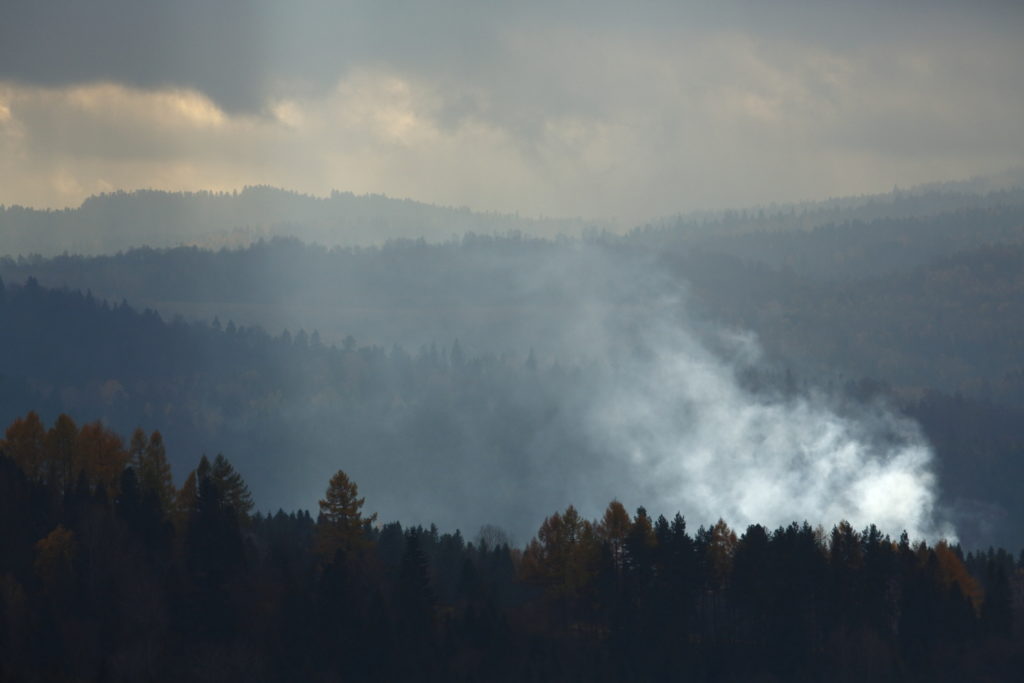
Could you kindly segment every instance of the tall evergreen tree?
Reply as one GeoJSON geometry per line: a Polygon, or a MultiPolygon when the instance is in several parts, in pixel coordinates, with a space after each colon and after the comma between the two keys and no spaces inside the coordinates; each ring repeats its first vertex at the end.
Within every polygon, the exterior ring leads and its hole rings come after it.
{"type": "Polygon", "coordinates": [[[376,512],[364,518],[361,511],[366,499],[358,496],[358,486],[340,469],[332,476],[324,499],[319,501],[320,515],[318,521],[316,543],[318,554],[326,560],[332,559],[336,550],[341,549],[347,552],[366,545],[367,540],[364,534],[364,526],[376,520],[376,512]]]}
{"type": "Polygon", "coordinates": [[[138,472],[139,484],[143,496],[152,496],[158,503],[163,515],[168,516],[172,513],[177,493],[173,483],[171,468],[166,456],[166,449],[160,431],[154,431],[147,440],[139,429],[135,431],[131,448],[138,472]],[[140,450],[137,438],[140,434],[145,444],[140,450]]]}
{"type": "Polygon", "coordinates": [[[210,469],[210,477],[219,492],[222,504],[235,513],[241,523],[246,521],[253,507],[253,503],[250,491],[241,476],[222,454],[217,454],[210,469]]]}

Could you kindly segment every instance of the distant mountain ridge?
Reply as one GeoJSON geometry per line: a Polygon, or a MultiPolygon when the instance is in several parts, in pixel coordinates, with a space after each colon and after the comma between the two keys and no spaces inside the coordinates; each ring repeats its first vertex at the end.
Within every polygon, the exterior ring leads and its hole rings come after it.
{"type": "Polygon", "coordinates": [[[381,195],[359,195],[336,191],[323,198],[267,186],[249,186],[238,192],[170,192],[155,190],[120,191],[88,197],[77,209],[41,210],[18,206],[0,207],[0,254],[12,256],[34,254],[50,256],[66,253],[93,255],[118,252],[137,247],[168,247],[197,245],[202,247],[243,246],[271,236],[297,237],[305,241],[330,246],[374,245],[397,239],[423,239],[439,241],[467,233],[544,235],[573,234],[603,226],[580,219],[536,218],[433,205],[408,199],[396,199],[381,195]]]}
{"type": "Polygon", "coordinates": [[[884,194],[832,198],[818,201],[757,206],[710,212],[692,212],[659,218],[632,230],[633,234],[651,237],[669,234],[673,237],[724,237],[759,232],[806,232],[820,228],[854,222],[871,222],[879,220],[915,219],[971,209],[978,210],[1001,209],[1024,206],[1024,176],[1019,185],[994,190],[971,192],[956,186],[924,186],[907,190],[896,189],[884,194]]]}
{"type": "MultiPolygon", "coordinates": [[[[405,238],[439,242],[469,234],[496,235],[520,234],[532,237],[576,236],[622,228],[611,221],[579,218],[531,217],[437,205],[382,195],[333,191],[326,198],[263,185],[230,192],[171,192],[159,190],[120,191],[91,196],[75,208],[43,210],[16,205],[0,206],[0,256],[79,254],[89,256],[115,253],[141,247],[199,246],[204,248],[245,247],[263,238],[290,237],[329,247],[371,246],[405,238]]],[[[836,197],[815,201],[752,206],[709,212],[691,212],[656,218],[633,230],[633,236],[649,244],[664,240],[720,238],[751,233],[798,232],[847,223],[919,218],[967,209],[984,210],[1024,207],[1024,168],[958,182],[934,183],[872,195],[836,197]]]]}

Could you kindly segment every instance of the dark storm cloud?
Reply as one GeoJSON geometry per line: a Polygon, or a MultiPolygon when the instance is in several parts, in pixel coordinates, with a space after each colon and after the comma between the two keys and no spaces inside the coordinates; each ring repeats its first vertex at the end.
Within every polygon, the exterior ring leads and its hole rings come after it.
{"type": "Polygon", "coordinates": [[[796,39],[840,50],[878,42],[931,40],[948,31],[1014,34],[1023,14],[1018,2],[978,2],[966,7],[954,2],[866,3],[715,3],[715,8],[676,2],[611,3],[381,2],[335,2],[316,0],[284,3],[271,0],[209,2],[201,0],[159,2],[131,0],[35,1],[13,0],[0,10],[0,78],[23,83],[58,86],[95,81],[111,81],[140,88],[189,87],[202,91],[228,111],[257,111],[269,93],[282,87],[320,89],[331,85],[348,69],[357,64],[385,64],[518,93],[533,87],[553,106],[574,95],[546,88],[543,71],[523,72],[520,55],[508,50],[502,35],[553,31],[544,58],[574,60],[572,42],[560,43],[557,33],[568,30],[642,39],[668,35],[684,39],[694,32],[739,30],[770,38],[796,39]]]}
{"type": "Polygon", "coordinates": [[[63,1],[51,2],[8,2],[0,26],[0,77],[24,83],[59,86],[94,81],[111,81],[144,89],[171,86],[197,88],[229,111],[260,109],[267,92],[283,81],[317,89],[329,85],[353,64],[365,61],[392,61],[418,64],[424,67],[479,62],[494,36],[488,34],[495,24],[467,5],[457,13],[438,12],[425,3],[362,3],[303,2],[297,3],[182,0],[178,2],[140,2],[129,0],[63,1]]]}
{"type": "Polygon", "coordinates": [[[330,2],[323,0],[229,2],[99,0],[88,2],[12,0],[0,5],[0,202],[56,207],[76,204],[90,194],[117,188],[224,189],[267,183],[324,195],[332,189],[384,193],[476,208],[617,220],[624,227],[675,211],[882,191],[892,187],[994,172],[1020,165],[1024,150],[1024,4],[1005,2],[723,2],[699,5],[661,0],[642,2],[330,2]]]}
{"type": "Polygon", "coordinates": [[[58,86],[95,81],[111,81],[137,87],[192,86],[212,96],[226,108],[258,107],[268,68],[266,46],[270,28],[262,16],[242,3],[167,2],[133,2],[126,0],[101,0],[91,3],[62,0],[54,2],[16,2],[7,4],[0,28],[0,77],[24,83],[58,86]]]}

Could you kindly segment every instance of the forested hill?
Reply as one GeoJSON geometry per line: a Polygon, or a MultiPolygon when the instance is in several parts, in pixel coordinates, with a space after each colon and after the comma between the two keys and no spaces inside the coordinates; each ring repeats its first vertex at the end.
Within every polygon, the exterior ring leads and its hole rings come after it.
{"type": "Polygon", "coordinates": [[[671,680],[684,670],[688,680],[830,680],[844,675],[873,680],[905,680],[907,670],[930,680],[1013,680],[1022,652],[1024,561],[1003,549],[972,553],[942,541],[929,545],[840,522],[826,530],[795,522],[772,530],[756,523],[734,531],[723,521],[693,529],[682,515],[653,517],[642,505],[632,514],[615,499],[592,521],[572,506],[546,515],[526,547],[510,547],[501,531],[485,526],[474,536],[378,519],[372,498],[342,469],[322,483],[317,515],[305,510],[262,515],[243,474],[227,457],[201,458],[175,486],[161,433],[135,430],[128,441],[98,422],[79,426],[65,414],[46,425],[31,411],[5,427],[0,449],[0,680],[387,680],[488,681],[563,680],[566,670],[592,681],[671,680]]]}
{"type": "MultiPolygon", "coordinates": [[[[102,257],[63,256],[50,259],[0,259],[0,275],[15,283],[34,276],[45,286],[77,288],[117,302],[128,296],[133,304],[193,320],[230,320],[279,332],[318,329],[326,341],[340,343],[348,334],[387,347],[396,343],[412,348],[457,337],[471,348],[502,353],[534,348],[548,357],[568,350],[559,335],[565,319],[576,314],[582,302],[615,295],[656,273],[665,278],[663,289],[649,288],[653,296],[686,291],[690,310],[708,319],[757,333],[770,355],[821,381],[844,381],[869,377],[919,395],[928,388],[1023,405],[1024,244],[1019,241],[1024,218],[1008,211],[987,224],[960,212],[956,230],[949,215],[908,223],[906,246],[881,272],[872,265],[863,276],[822,279],[794,267],[772,267],[767,249],[757,261],[681,240],[653,246],[638,238],[603,237],[588,243],[474,236],[440,244],[409,241],[362,249],[330,249],[279,239],[236,250],[143,249],[102,257]],[[975,240],[983,246],[963,247],[975,240]],[[987,234],[984,225],[998,225],[987,234]]],[[[888,253],[881,229],[851,254],[844,230],[829,230],[806,255],[807,264],[870,260],[867,253],[888,253]]],[[[790,244],[790,236],[751,234],[749,243],[790,244]]]]}
{"type": "MultiPolygon", "coordinates": [[[[49,290],[31,281],[22,286],[7,285],[0,308],[0,403],[5,416],[36,409],[48,420],[62,410],[81,422],[99,419],[123,432],[139,426],[164,432],[172,464],[178,472],[202,453],[228,452],[245,471],[255,493],[269,506],[295,507],[312,497],[330,471],[343,466],[357,477],[387,515],[419,522],[429,510],[434,522],[455,528],[468,518],[501,523],[517,534],[535,525],[544,506],[556,505],[602,467],[579,428],[576,402],[588,385],[573,370],[548,367],[542,373],[528,351],[518,356],[471,355],[457,342],[413,350],[360,346],[352,338],[335,347],[322,344],[314,331],[272,337],[258,328],[164,321],[155,311],[138,312],[124,304],[112,305],[80,293],[49,290]],[[572,474],[550,477],[553,462],[572,474]]],[[[610,498],[630,474],[611,470],[605,483],[578,493],[586,499],[610,498]]]]}
{"type": "MultiPolygon", "coordinates": [[[[16,205],[0,207],[0,255],[110,254],[138,247],[245,246],[264,237],[288,236],[330,247],[380,245],[391,239],[418,239],[439,243],[467,233],[490,235],[517,233],[537,237],[571,236],[626,228],[596,219],[531,217],[442,206],[384,196],[333,192],[327,197],[317,197],[267,186],[256,186],[233,192],[169,192],[153,190],[121,191],[89,197],[79,207],[56,210],[39,210],[16,205]]],[[[1004,241],[1007,214],[1019,216],[1024,203],[1020,173],[1009,175],[997,189],[983,190],[985,184],[922,188],[879,195],[848,197],[793,205],[757,207],[659,219],[632,232],[635,241],[661,246],[681,241],[776,264],[806,266],[821,275],[861,275],[928,258],[960,239],[960,247],[987,241],[1004,241]],[[839,261],[817,258],[815,253],[833,241],[843,249],[839,261]],[[969,235],[960,230],[967,220],[975,227],[969,235]],[[871,247],[879,242],[888,245],[885,252],[871,247]],[[959,234],[949,241],[948,228],[959,234]]]]}
{"type": "Polygon", "coordinates": [[[865,206],[839,206],[840,222],[814,229],[759,229],[757,217],[737,219],[736,230],[655,228],[625,236],[593,233],[580,240],[470,234],[443,242],[401,240],[374,247],[327,248],[280,237],[235,249],[143,248],[106,256],[8,257],[0,259],[0,274],[7,283],[2,368],[7,388],[0,397],[9,416],[37,407],[50,417],[63,410],[84,421],[102,417],[122,431],[160,426],[185,460],[204,450],[230,452],[247,464],[252,488],[271,505],[296,506],[336,463],[343,462],[394,516],[418,522],[428,499],[450,507],[432,521],[458,527],[458,516],[497,511],[519,536],[537,522],[538,511],[570,500],[596,506],[619,494],[618,482],[647,486],[646,473],[610,456],[606,441],[586,433],[588,399],[618,385],[591,360],[613,366],[631,351],[631,332],[665,324],[712,341],[724,330],[755,333],[765,352],[768,384],[796,391],[818,388],[870,398],[879,394],[920,421],[938,455],[942,503],[952,509],[965,543],[1015,545],[1024,533],[1024,502],[1013,484],[1022,479],[1024,432],[1024,217],[1014,190],[986,195],[893,196],[888,206],[897,216],[852,218],[865,206]],[[613,329],[601,323],[612,316],[628,323],[613,329]],[[584,502],[569,493],[576,485],[591,498],[584,502]]]}
{"type": "MultiPolygon", "coordinates": [[[[645,490],[649,472],[624,458],[612,456],[586,432],[588,399],[608,381],[599,366],[550,363],[529,353],[496,355],[468,350],[458,342],[406,351],[399,347],[361,346],[351,337],[337,346],[325,344],[314,331],[271,336],[259,328],[165,320],[155,311],[137,312],[125,303],[113,305],[83,293],[48,289],[31,280],[24,284],[7,283],[0,296],[0,419],[11,419],[35,408],[47,421],[64,411],[81,423],[98,419],[126,434],[137,426],[163,431],[174,470],[184,472],[200,454],[227,453],[244,472],[257,497],[267,506],[293,508],[310,499],[333,469],[343,467],[357,477],[385,514],[418,523],[435,521],[449,528],[467,527],[467,520],[502,523],[521,541],[539,521],[541,513],[571,500],[589,510],[627,489],[645,490]]],[[[1015,484],[1024,476],[1019,455],[1024,414],[1018,409],[931,391],[919,399],[905,401],[902,409],[920,420],[937,451],[942,506],[950,508],[962,540],[970,547],[1017,543],[1024,534],[1024,505],[1015,484]]],[[[792,391],[793,375],[765,373],[749,379],[774,391],[792,391]]],[[[855,383],[848,388],[854,394],[878,392],[877,384],[855,383]]]]}
{"type": "Polygon", "coordinates": [[[850,281],[822,281],[719,254],[704,252],[680,252],[663,257],[675,274],[693,285],[695,307],[724,322],[757,332],[766,349],[812,376],[848,378],[870,377],[917,395],[932,388],[1024,406],[1024,341],[1024,244],[992,244],[960,252],[896,273],[850,281]]]}
{"type": "Polygon", "coordinates": [[[933,211],[923,215],[885,215],[868,218],[851,218],[840,213],[833,219],[819,218],[805,229],[794,227],[807,222],[799,217],[778,215],[729,221],[724,219],[696,225],[683,222],[635,231],[631,236],[636,242],[665,250],[694,249],[734,256],[746,261],[788,271],[817,280],[851,281],[895,274],[963,251],[994,244],[1021,244],[1024,240],[1024,194],[1024,190],[976,199],[977,204],[968,204],[940,212],[933,203],[933,211]]]}
{"type": "Polygon", "coordinates": [[[602,226],[573,219],[527,218],[509,214],[478,212],[377,195],[356,195],[335,191],[326,199],[260,185],[238,192],[169,192],[150,190],[111,193],[89,197],[79,207],[60,210],[39,210],[18,206],[0,207],[0,254],[104,254],[142,246],[161,247],[195,244],[207,246],[244,245],[271,235],[287,235],[327,245],[370,245],[401,238],[424,238],[439,241],[471,231],[480,233],[577,234],[584,229],[602,226]]]}

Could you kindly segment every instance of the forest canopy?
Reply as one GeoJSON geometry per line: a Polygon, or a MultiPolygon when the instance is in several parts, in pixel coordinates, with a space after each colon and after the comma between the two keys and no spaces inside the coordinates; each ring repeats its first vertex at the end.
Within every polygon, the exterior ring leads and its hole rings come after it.
{"type": "Polygon", "coordinates": [[[343,470],[331,477],[315,518],[307,511],[256,513],[244,479],[225,457],[201,458],[179,489],[171,483],[160,433],[135,432],[128,442],[98,423],[79,426],[63,414],[47,429],[33,411],[9,425],[0,444],[0,615],[0,673],[6,678],[60,678],[74,674],[125,680],[191,677],[279,680],[344,675],[358,679],[519,680],[529,675],[550,679],[569,669],[595,680],[650,680],[685,670],[694,680],[716,680],[720,675],[820,679],[836,674],[896,677],[906,667],[945,680],[986,671],[997,677],[1011,671],[1021,643],[1009,639],[1021,614],[1024,561],[1003,550],[964,554],[960,547],[889,538],[872,525],[860,532],[841,521],[827,531],[796,522],[773,530],[755,524],[738,533],[722,521],[691,533],[683,516],[651,518],[642,506],[632,514],[614,499],[599,520],[585,520],[572,505],[547,516],[526,548],[491,544],[492,530],[468,542],[461,533],[378,521],[343,470]]]}

